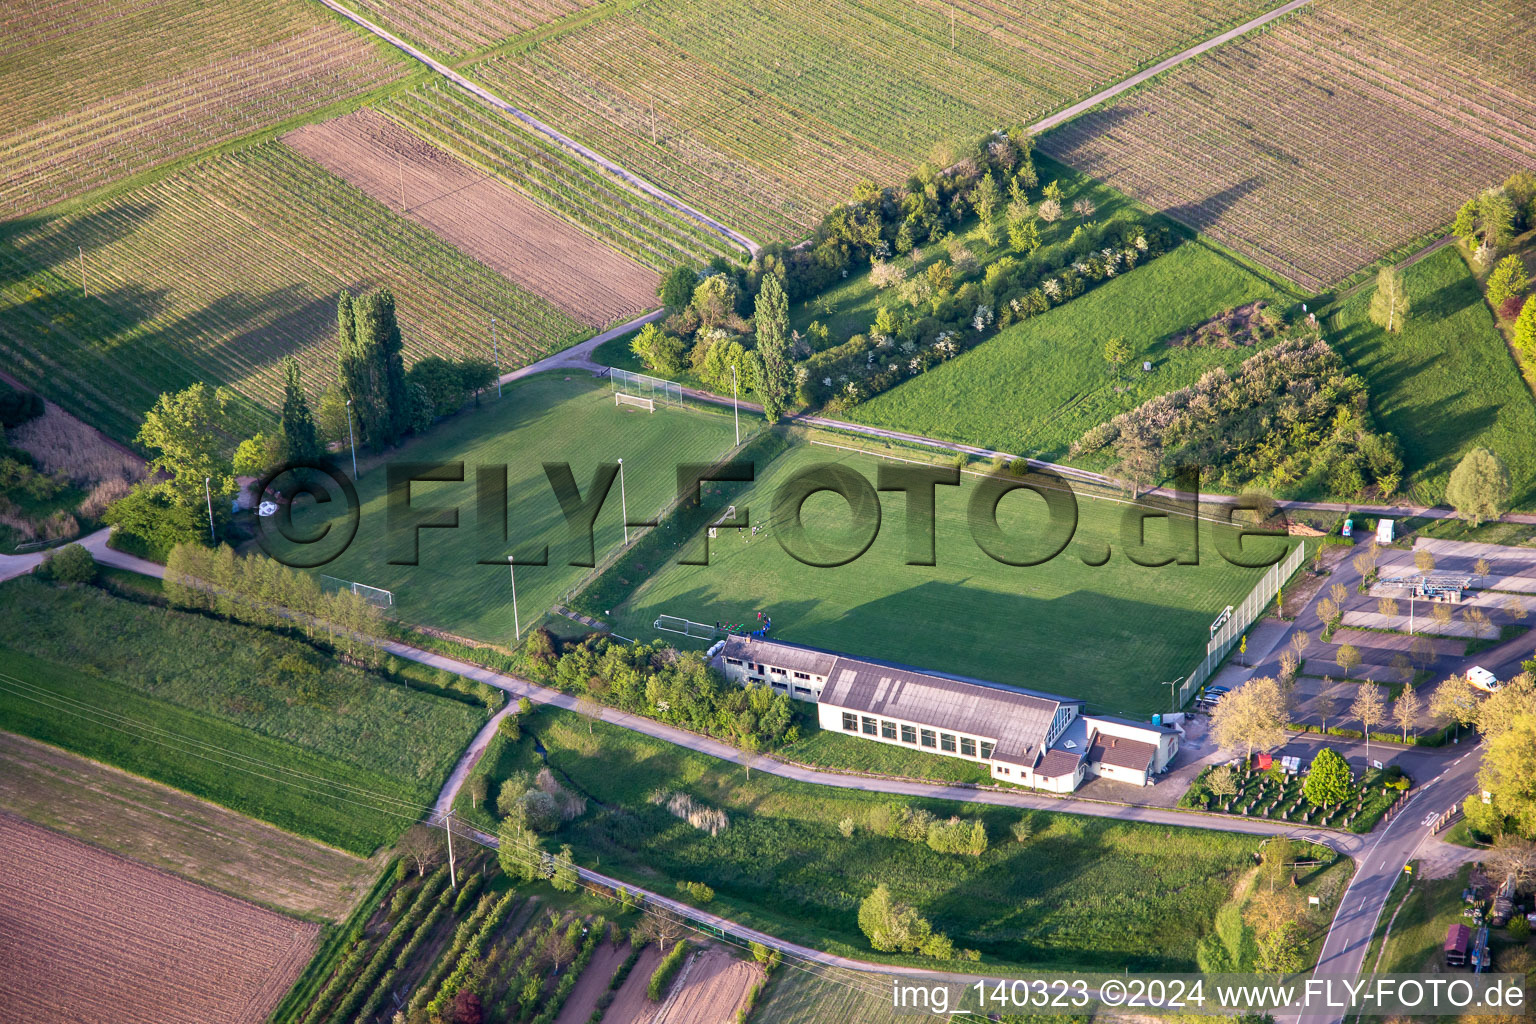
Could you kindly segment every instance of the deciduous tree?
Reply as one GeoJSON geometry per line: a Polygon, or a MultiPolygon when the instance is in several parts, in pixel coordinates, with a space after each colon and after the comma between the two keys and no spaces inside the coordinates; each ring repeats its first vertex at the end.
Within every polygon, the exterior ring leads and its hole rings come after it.
{"type": "Polygon", "coordinates": [[[1530,283],[1521,256],[1510,254],[1501,259],[1495,266],[1488,279],[1486,288],[1487,298],[1491,306],[1497,310],[1510,298],[1517,298],[1525,293],[1530,283]]]}
{"type": "Polygon", "coordinates": [[[1124,337],[1116,336],[1106,340],[1103,350],[1103,356],[1117,376],[1127,362],[1131,359],[1132,352],[1129,344],[1124,337]]]}
{"type": "Polygon", "coordinates": [[[1286,703],[1283,692],[1277,680],[1268,676],[1252,679],[1228,693],[1217,705],[1212,714],[1211,732],[1219,746],[1229,749],[1244,748],[1246,757],[1250,758],[1255,747],[1265,748],[1279,745],[1285,739],[1286,703]]]}
{"type": "Polygon", "coordinates": [[[1349,711],[1349,716],[1361,722],[1362,730],[1366,743],[1366,755],[1368,760],[1371,728],[1385,720],[1386,706],[1385,698],[1381,688],[1372,681],[1368,680],[1360,686],[1349,711]]]}
{"type": "Polygon", "coordinates": [[[1498,815],[1505,820],[1512,831],[1527,839],[1536,838],[1536,715],[1517,715],[1498,736],[1488,741],[1478,779],[1482,789],[1490,794],[1491,802],[1498,815]]]}
{"type": "Polygon", "coordinates": [[[920,950],[932,934],[931,925],[911,907],[894,899],[887,885],[881,883],[861,902],[858,915],[859,925],[875,950],[884,952],[920,950]]]}
{"type": "Polygon", "coordinates": [[[1352,670],[1361,664],[1362,658],[1360,651],[1352,644],[1345,643],[1339,646],[1335,653],[1335,660],[1343,672],[1344,678],[1348,679],[1352,670]]]}
{"type": "Polygon", "coordinates": [[[1475,527],[1485,520],[1496,518],[1507,508],[1511,491],[1509,472],[1500,458],[1490,449],[1479,447],[1468,452],[1452,472],[1447,486],[1446,497],[1461,517],[1475,527]]]}
{"type": "Polygon", "coordinates": [[[1354,791],[1354,779],[1352,771],[1343,757],[1330,747],[1324,747],[1315,755],[1303,785],[1303,792],[1308,801],[1316,806],[1335,805],[1348,798],[1354,791]]]}
{"type": "Polygon", "coordinates": [[[1422,702],[1414,688],[1410,685],[1405,685],[1392,707],[1393,720],[1402,728],[1403,739],[1406,744],[1409,730],[1413,728],[1422,707],[1422,702]]]}
{"type": "Polygon", "coordinates": [[[1453,674],[1441,682],[1432,693],[1429,704],[1429,711],[1432,716],[1461,727],[1473,725],[1477,720],[1481,694],[1464,675],[1453,674]]]}

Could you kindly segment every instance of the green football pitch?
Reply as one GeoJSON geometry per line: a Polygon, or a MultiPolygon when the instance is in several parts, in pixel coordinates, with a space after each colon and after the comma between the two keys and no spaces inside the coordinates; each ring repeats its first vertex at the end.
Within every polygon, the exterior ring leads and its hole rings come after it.
{"type": "MultiPolygon", "coordinates": [[[[612,613],[614,627],[625,635],[698,645],[705,643],[652,628],[662,613],[706,623],[757,623],[759,611],[772,618],[772,636],[783,640],[1083,698],[1097,711],[1139,715],[1169,709],[1169,679],[1186,677],[1204,652],[1210,624],[1228,604],[1238,604],[1257,582],[1263,570],[1234,567],[1217,554],[1217,523],[1199,522],[1199,564],[1149,567],[1133,562],[1122,548],[1122,524],[1129,502],[1078,495],[1078,522],[1071,540],[1058,557],[1037,566],[1019,567],[995,561],[974,540],[966,508],[980,478],[967,474],[959,487],[936,488],[936,566],[906,565],[905,497],[898,492],[881,495],[882,519],[876,539],[858,559],[834,568],[809,567],[790,556],[775,537],[787,524],[773,521],[774,496],[782,482],[818,462],[851,468],[874,485],[880,461],[876,456],[799,443],[757,472],[757,480],[730,497],[762,531],[720,530],[710,545],[708,565],[684,565],[672,558],[612,613]]],[[[855,550],[860,540],[844,498],[825,491],[806,500],[801,513],[807,536],[831,552],[855,550]]],[[[1001,499],[996,519],[1005,536],[1021,540],[1043,536],[1045,503],[1029,491],[1019,491],[1001,499]]],[[[1151,519],[1146,525],[1146,556],[1171,547],[1168,519],[1151,519]]],[[[1284,541],[1250,538],[1246,551],[1278,550],[1284,541]]]]}
{"type": "MultiPolygon", "coordinates": [[[[589,569],[568,564],[584,555],[585,544],[572,542],[543,464],[568,463],[583,497],[588,495],[597,465],[624,460],[623,486],[615,479],[594,525],[596,559],[623,543],[622,507],[627,504],[631,521],[652,517],[676,494],[676,463],[716,461],[731,448],[734,433],[730,415],[695,409],[617,407],[606,384],[545,373],[505,387],[503,397],[485,396],[481,408],[460,413],[386,459],[394,464],[464,461],[464,482],[417,482],[409,488],[413,508],[457,507],[457,529],[420,529],[417,565],[392,564],[386,505],[386,470],[382,464],[365,469],[357,485],[361,506],[356,536],[340,557],[314,571],[393,592],[393,614],[402,620],[485,641],[511,642],[514,620],[510,574],[506,565],[477,564],[483,557],[500,558],[515,550],[520,563],[531,552],[548,544],[548,566],[518,564],[516,568],[517,608],[524,633],[589,569]],[[477,527],[477,467],[507,465],[508,544],[483,551],[477,527]]],[[[295,525],[305,533],[319,526],[317,509],[296,502],[295,525]]]]}

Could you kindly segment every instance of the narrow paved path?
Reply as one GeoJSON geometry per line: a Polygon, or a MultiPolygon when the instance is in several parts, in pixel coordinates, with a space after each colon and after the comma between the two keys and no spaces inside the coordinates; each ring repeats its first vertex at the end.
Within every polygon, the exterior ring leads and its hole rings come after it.
{"type": "MultiPolygon", "coordinates": [[[[753,759],[753,769],[803,783],[904,796],[1007,806],[1182,827],[1192,827],[1264,836],[1281,835],[1317,842],[1351,855],[1363,845],[1362,836],[1328,830],[1292,827],[1279,823],[1047,795],[1021,791],[982,789],[958,785],[855,776],[760,757],[753,759]]],[[[385,641],[380,645],[387,653],[495,686],[515,698],[526,697],[535,702],[574,711],[577,698],[527,680],[396,641],[385,641]]],[[[742,751],[721,741],[618,709],[602,708],[597,717],[604,722],[736,764],[744,764],[742,751]]],[[[81,540],[101,564],[163,579],[165,567],[115,550],[105,544],[110,532],[104,529],[81,540]]],[[[456,793],[464,778],[450,777],[448,785],[456,793]]],[[[473,742],[489,742],[490,733],[483,729],[473,742]]],[[[468,774],[464,758],[452,775],[468,774]]]]}
{"type": "Polygon", "coordinates": [[[610,328],[584,341],[532,363],[504,374],[500,378],[500,383],[505,384],[540,372],[565,370],[607,373],[608,367],[598,363],[591,356],[597,347],[610,340],[628,333],[665,316],[665,309],[657,309],[615,327],[610,328]]]}
{"type": "Polygon", "coordinates": [[[755,256],[760,248],[755,241],[673,196],[658,187],[507,102],[445,64],[433,58],[377,24],[333,0],[319,0],[333,11],[402,51],[485,103],[514,118],[530,130],[549,139],[583,160],[600,168],[680,214],[693,220],[755,256]]]}
{"type": "MultiPolygon", "coordinates": [[[[1019,457],[1010,453],[969,444],[810,414],[786,414],[784,420],[789,423],[840,431],[881,440],[888,440],[988,459],[1000,458],[1010,460],[1019,457]]],[[[1325,502],[1281,499],[1275,502],[1280,509],[1323,511],[1395,518],[1457,519],[1455,510],[1444,507],[1404,504],[1325,502]]],[[[1050,461],[1025,457],[1030,467],[1054,473],[1067,479],[1112,489],[1127,489],[1126,482],[1110,475],[1050,461]]],[[[584,343],[567,351],[573,357],[545,368],[564,367],[585,370],[599,376],[607,374],[611,368],[592,359],[591,352],[596,346],[584,343]]],[[[736,400],[692,387],[683,387],[682,392],[691,399],[729,408],[736,404],[743,413],[761,416],[762,405],[745,400],[736,400]]],[[[1156,487],[1142,491],[1140,496],[1187,501],[1190,495],[1169,487],[1156,487]]],[[[1536,513],[1507,513],[1498,517],[1498,521],[1536,525],[1536,513]]],[[[1201,493],[1200,502],[1210,504],[1233,504],[1238,496],[1201,493]]],[[[633,328],[615,328],[616,333],[633,328]]],[[[548,358],[555,361],[562,354],[548,358]]]]}
{"type": "Polygon", "coordinates": [[[478,763],[503,720],[516,710],[516,701],[509,700],[500,710],[496,712],[478,732],[453,769],[434,803],[432,814],[439,821],[449,813],[458,794],[469,774],[478,763]]]}
{"type": "Polygon", "coordinates": [[[1291,0],[1282,6],[1188,48],[1149,67],[1089,97],[1029,126],[1028,130],[1037,135],[1057,126],[1111,99],[1192,58],[1235,39],[1309,4],[1312,0],[1291,0]]]}

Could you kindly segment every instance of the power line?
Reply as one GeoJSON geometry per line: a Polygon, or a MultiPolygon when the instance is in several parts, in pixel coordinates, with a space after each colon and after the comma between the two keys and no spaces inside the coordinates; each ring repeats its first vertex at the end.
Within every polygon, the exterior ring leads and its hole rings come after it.
{"type": "MultiPolygon", "coordinates": [[[[133,737],[177,750],[191,756],[304,792],[412,821],[423,821],[434,827],[450,829],[447,817],[435,820],[434,807],[395,798],[361,787],[342,783],[147,724],[58,693],[5,672],[0,672],[0,691],[133,737]],[[354,799],[330,791],[339,788],[369,799],[354,799]],[[324,790],[308,783],[323,784],[324,790]]],[[[639,897],[642,907],[648,904],[674,914],[683,928],[695,934],[750,952],[750,945],[758,940],[726,934],[726,925],[743,932],[758,931],[726,921],[724,926],[692,921],[688,916],[695,908],[572,863],[578,887],[603,900],[612,900],[610,881],[639,897]],[[606,879],[599,883],[584,878],[582,872],[606,879]]],[[[885,989],[868,988],[828,974],[832,971],[846,971],[857,974],[857,969],[840,967],[785,947],[789,943],[760,932],[767,942],[759,943],[779,952],[783,965],[818,977],[864,996],[880,998],[885,989]]],[[[549,854],[540,843],[522,837],[498,836],[491,840],[477,828],[460,826],[455,833],[487,849],[498,850],[503,842],[541,856],[549,854]]],[[[967,1012],[957,1012],[950,1019],[981,1018],[967,1012]]]]}

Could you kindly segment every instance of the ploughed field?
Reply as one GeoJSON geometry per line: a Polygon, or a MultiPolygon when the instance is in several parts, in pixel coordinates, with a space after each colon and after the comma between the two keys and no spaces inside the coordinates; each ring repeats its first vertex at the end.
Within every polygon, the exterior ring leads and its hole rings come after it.
{"type": "Polygon", "coordinates": [[[194,1020],[224,1024],[260,1024],[300,973],[315,950],[320,926],[282,916],[0,813],[0,857],[8,867],[0,876],[0,1004],[11,1024],[48,1024],[90,1020],[127,1024],[159,1024],[171,1020],[194,1020]]]}
{"type": "Polygon", "coordinates": [[[285,145],[342,178],[382,204],[430,230],[466,254],[550,302],[587,326],[601,327],[639,314],[656,303],[656,274],[606,246],[578,228],[540,208],[492,176],[476,170],[373,111],[364,109],[320,124],[303,127],[283,137],[285,145]]]}

